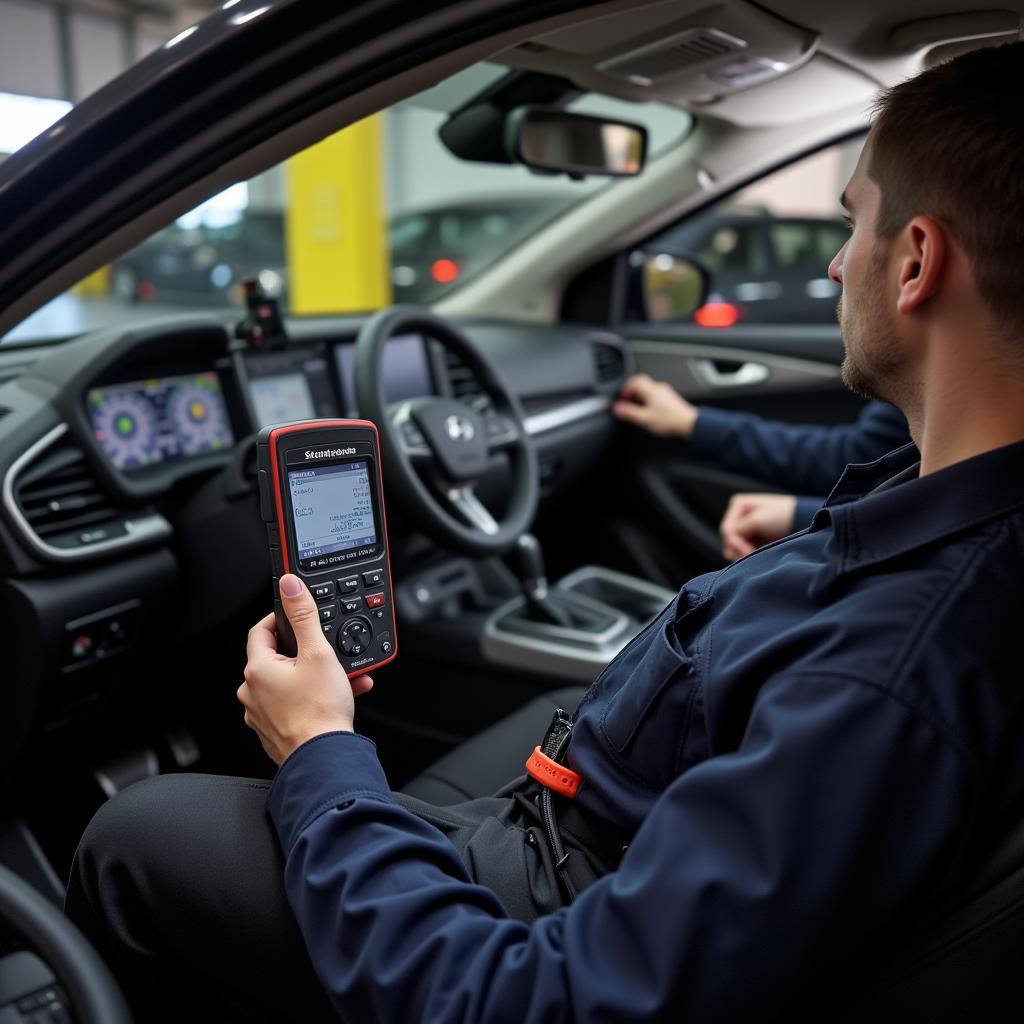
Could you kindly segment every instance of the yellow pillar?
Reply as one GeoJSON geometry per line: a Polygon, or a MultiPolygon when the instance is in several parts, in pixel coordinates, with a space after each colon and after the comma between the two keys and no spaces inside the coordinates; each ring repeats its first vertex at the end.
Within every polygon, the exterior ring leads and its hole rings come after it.
{"type": "Polygon", "coordinates": [[[85,297],[96,296],[104,296],[110,293],[110,269],[108,265],[99,269],[77,283],[72,289],[75,294],[85,297]]]}
{"type": "Polygon", "coordinates": [[[292,313],[309,314],[375,310],[391,303],[391,293],[383,192],[383,115],[375,115],[346,128],[288,160],[286,175],[286,244],[288,264],[288,306],[292,313]]]}

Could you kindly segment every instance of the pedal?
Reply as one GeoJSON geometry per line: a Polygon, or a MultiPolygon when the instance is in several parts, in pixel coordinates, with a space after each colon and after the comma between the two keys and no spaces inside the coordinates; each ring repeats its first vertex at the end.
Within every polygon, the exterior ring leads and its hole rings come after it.
{"type": "Polygon", "coordinates": [[[130,751],[95,768],[92,774],[99,787],[108,799],[134,783],[159,774],[159,763],[156,753],[149,747],[130,751]]]}

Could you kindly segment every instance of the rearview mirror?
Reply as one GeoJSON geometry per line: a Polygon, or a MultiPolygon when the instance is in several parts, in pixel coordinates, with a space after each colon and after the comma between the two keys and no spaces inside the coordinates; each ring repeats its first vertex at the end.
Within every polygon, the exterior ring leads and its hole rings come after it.
{"type": "Polygon", "coordinates": [[[573,113],[557,108],[526,106],[510,111],[506,121],[506,149],[511,160],[542,172],[567,174],[574,178],[592,175],[617,176],[635,176],[643,169],[647,146],[647,130],[641,125],[624,122],[614,122],[598,117],[573,113]]]}

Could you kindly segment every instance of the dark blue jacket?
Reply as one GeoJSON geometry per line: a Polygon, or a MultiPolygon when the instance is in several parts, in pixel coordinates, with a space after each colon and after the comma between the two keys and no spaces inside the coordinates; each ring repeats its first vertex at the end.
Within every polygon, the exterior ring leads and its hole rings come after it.
{"type": "Polygon", "coordinates": [[[569,762],[585,777],[577,801],[596,819],[635,833],[618,870],[587,888],[570,907],[528,925],[508,918],[490,890],[471,883],[456,852],[439,832],[394,802],[370,741],[353,734],[329,734],[305,744],[283,764],[268,803],[286,854],[286,889],[319,976],[346,1020],[419,1022],[762,1021],[807,986],[876,947],[886,932],[967,881],[961,874],[990,826],[1024,797],[1023,690],[1018,640],[1024,615],[1024,441],[917,479],[916,450],[910,445],[870,466],[849,469],[809,528],[686,585],[665,611],[602,672],[577,710],[569,762]]]}
{"type": "Polygon", "coordinates": [[[799,498],[794,518],[794,529],[804,529],[848,464],[871,463],[883,455],[907,444],[911,440],[905,417],[898,409],[882,402],[869,402],[854,423],[835,426],[797,425],[764,420],[760,416],[701,406],[690,442],[691,450],[697,454],[713,459],[724,469],[761,480],[799,498]]]}

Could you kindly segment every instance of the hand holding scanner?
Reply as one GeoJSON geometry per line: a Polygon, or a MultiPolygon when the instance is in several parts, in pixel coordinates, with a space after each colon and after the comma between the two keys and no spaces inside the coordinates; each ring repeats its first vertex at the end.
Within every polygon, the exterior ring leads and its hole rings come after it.
{"type": "Polygon", "coordinates": [[[281,603],[278,587],[280,576],[290,572],[302,578],[317,601],[323,633],[328,637],[347,675],[363,675],[394,659],[397,646],[377,430],[370,421],[321,419],[266,427],[259,434],[257,450],[261,515],[268,527],[279,652],[289,656],[296,654],[295,638],[281,603]]]}

